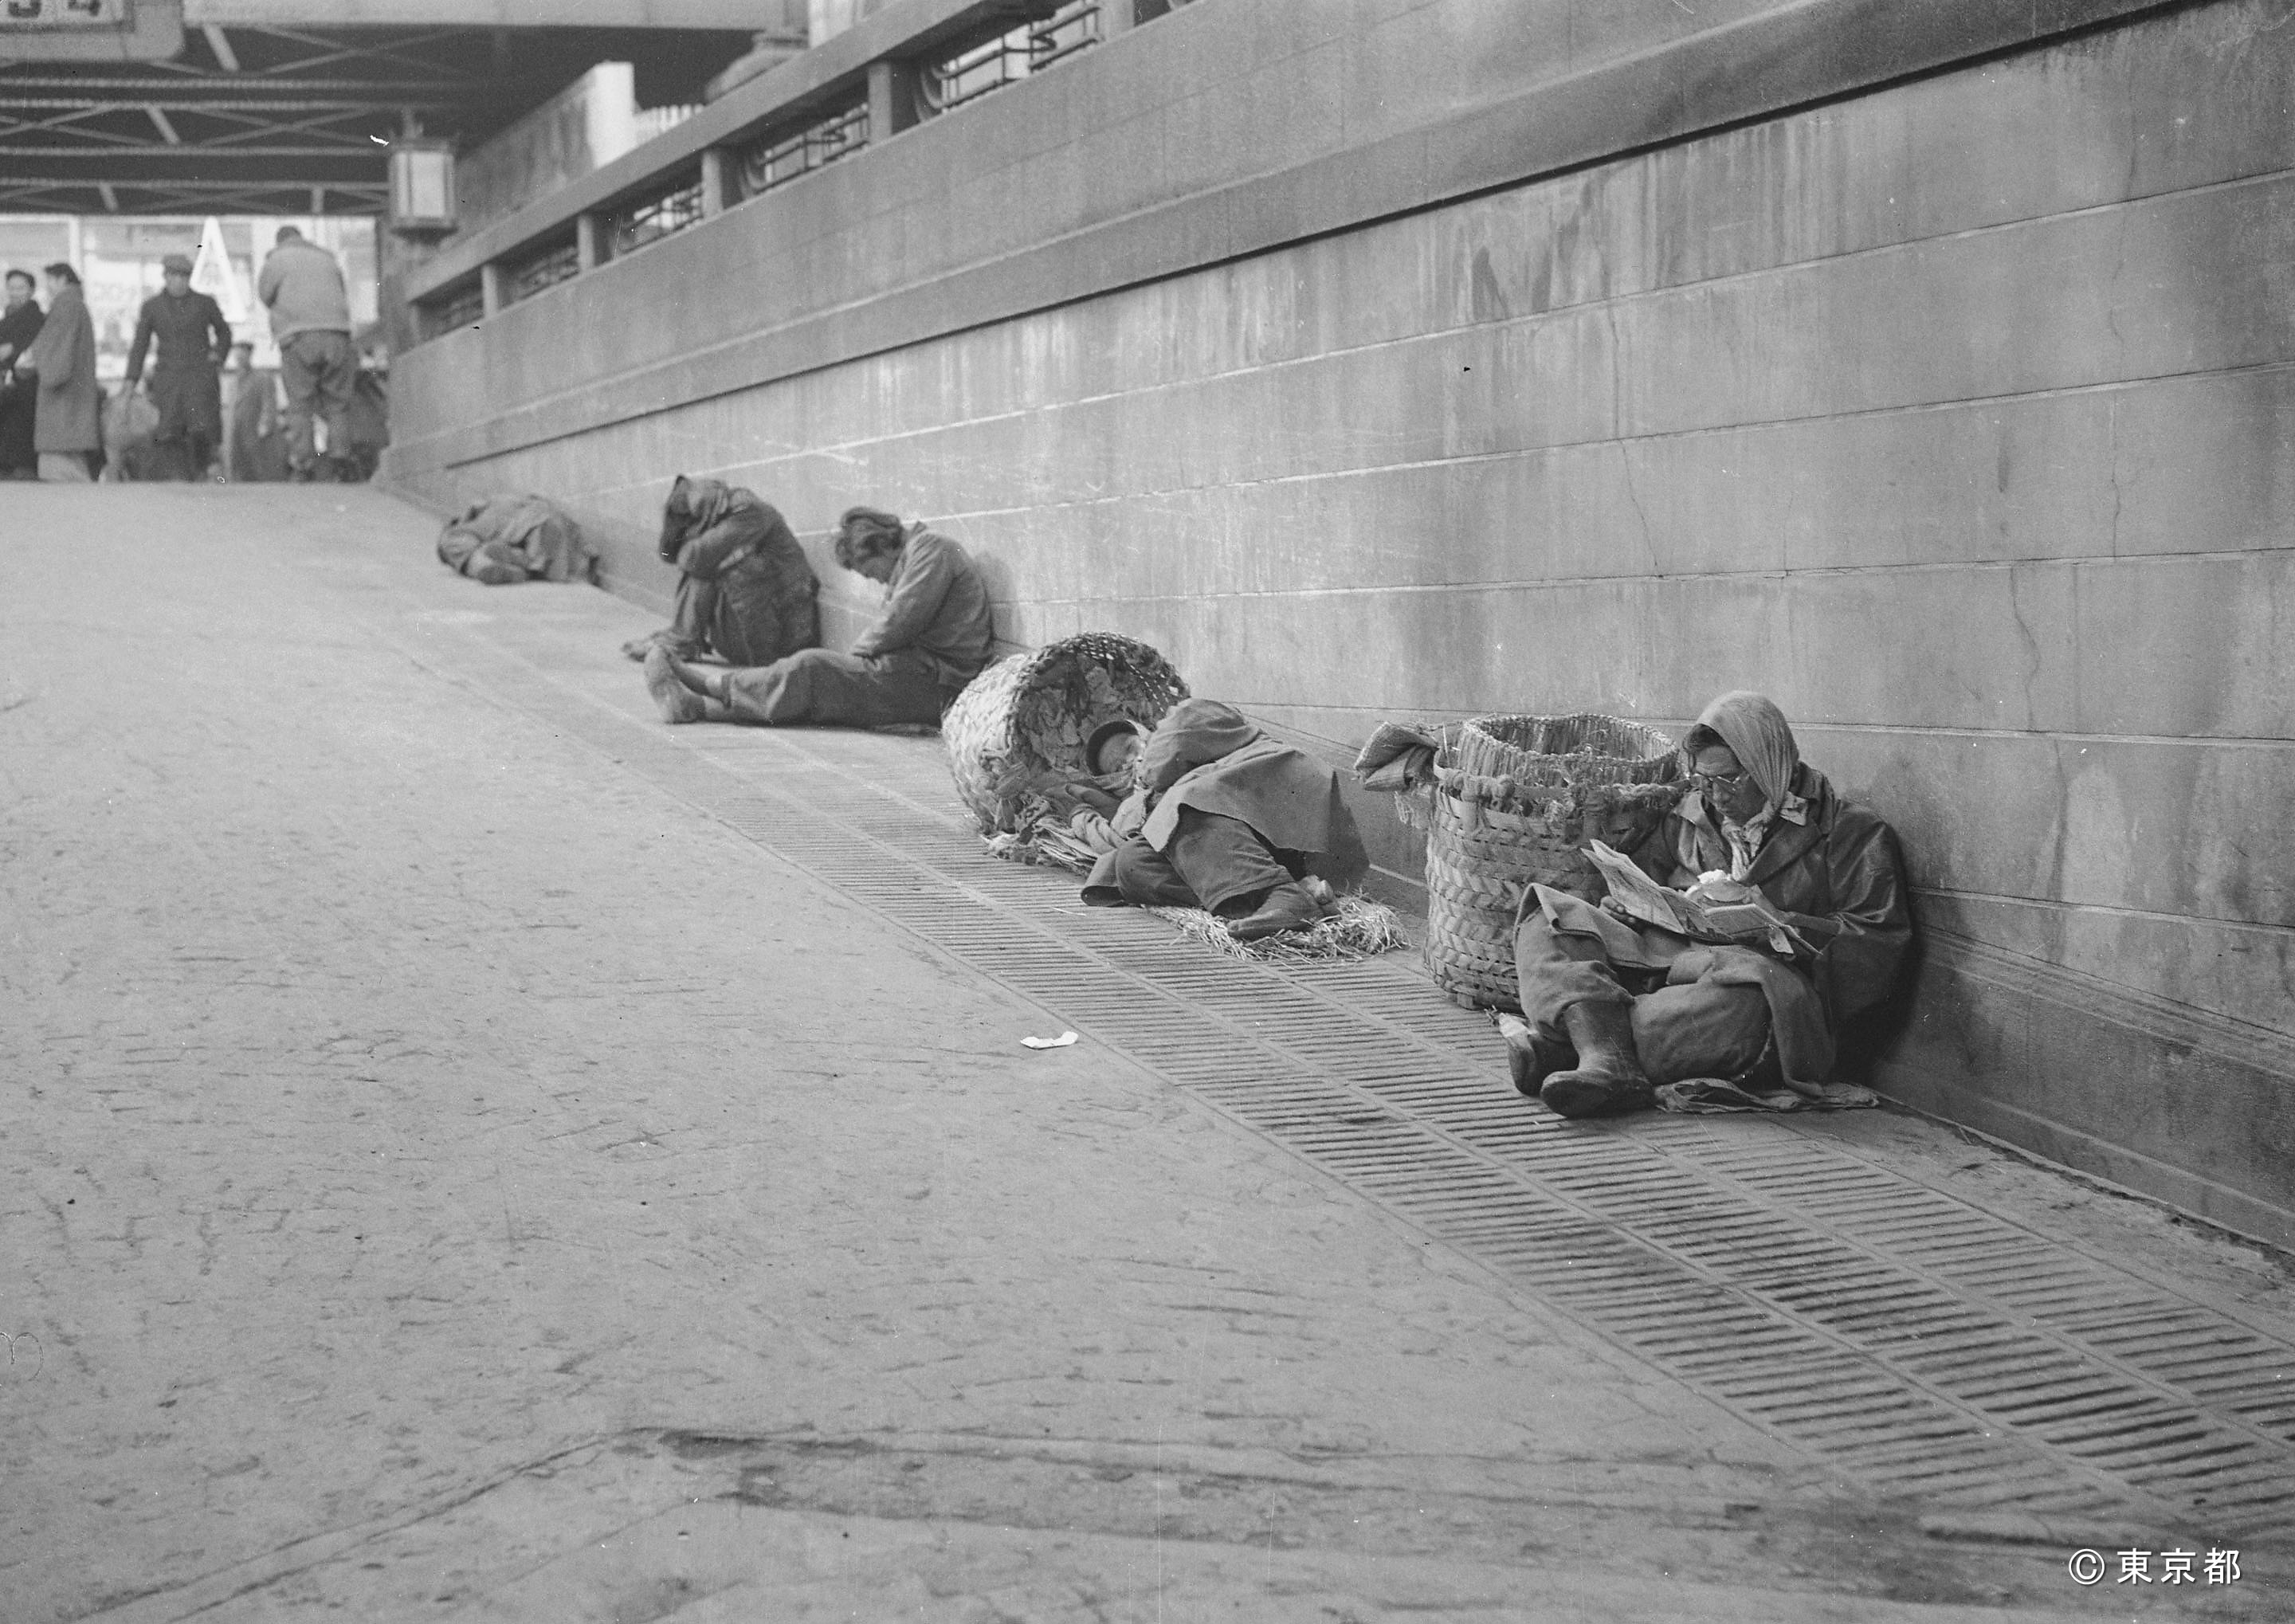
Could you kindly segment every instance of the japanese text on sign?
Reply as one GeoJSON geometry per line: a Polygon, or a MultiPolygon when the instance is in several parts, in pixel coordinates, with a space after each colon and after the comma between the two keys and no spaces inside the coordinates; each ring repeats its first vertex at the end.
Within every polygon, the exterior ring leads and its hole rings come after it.
{"type": "Polygon", "coordinates": [[[127,0],[0,0],[0,30],[18,29],[118,28],[127,22],[127,0]]]}

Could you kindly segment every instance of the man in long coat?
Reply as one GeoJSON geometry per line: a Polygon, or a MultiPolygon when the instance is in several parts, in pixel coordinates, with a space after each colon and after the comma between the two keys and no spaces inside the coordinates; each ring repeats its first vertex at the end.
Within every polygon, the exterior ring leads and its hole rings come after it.
{"type": "Polygon", "coordinates": [[[657,555],[681,570],[671,625],[624,645],[625,655],[642,661],[657,644],[682,660],[709,654],[738,667],[763,667],[818,643],[817,580],[804,551],[780,511],[750,491],[709,478],[679,475],[666,502],[657,555]]]}
{"type": "Polygon", "coordinates": [[[890,588],[882,615],[846,652],[807,648],[764,666],[727,669],[690,665],[657,643],[645,657],[645,681],[665,720],[675,723],[706,721],[768,725],[816,724],[864,727],[936,722],[952,698],[986,664],[992,639],[988,589],[977,568],[955,541],[873,508],[855,507],[843,515],[836,551],[840,565],[890,588]]]}
{"type": "Polygon", "coordinates": [[[191,289],[192,264],[186,255],[170,254],[162,260],[164,290],[143,302],[127,363],[127,382],[132,389],[143,380],[146,354],[156,339],[158,352],[151,368],[149,395],[159,415],[153,443],[163,448],[163,466],[176,479],[200,480],[213,461],[223,435],[219,371],[232,347],[232,330],[213,298],[191,289]]]}
{"type": "Polygon", "coordinates": [[[44,268],[51,303],[40,334],[13,364],[20,376],[37,380],[35,437],[40,478],[47,482],[84,483],[93,479],[92,458],[101,451],[100,395],[95,376],[96,340],[77,273],[68,263],[58,262],[44,268]]]}
{"type": "Polygon", "coordinates": [[[1616,1114],[1655,1105],[1654,1085],[1711,1079],[1768,1091],[1817,1092],[1832,1069],[1843,1025],[1884,1001],[1895,985],[1912,938],[1907,889],[1896,834],[1874,812],[1838,795],[1824,774],[1802,761],[1786,718],[1765,696],[1739,690],[1714,699],[1683,740],[1690,792],[1631,857],[1648,876],[1709,904],[1744,903],[1758,894],[1790,926],[1743,944],[1699,942],[1540,885],[1525,900],[1515,947],[1523,1022],[1506,1030],[1515,1085],[1567,1116],[1616,1114]]]}
{"type": "Polygon", "coordinates": [[[0,480],[37,478],[37,465],[34,437],[37,389],[29,381],[19,381],[11,364],[37,338],[45,316],[35,296],[36,280],[30,272],[15,267],[5,273],[5,309],[0,309],[0,480]]]}
{"type": "Polygon", "coordinates": [[[1298,882],[1310,874],[1338,885],[1360,879],[1368,868],[1368,855],[1332,770],[1270,738],[1229,705],[1191,698],[1172,709],[1149,739],[1139,763],[1139,788],[1116,810],[1113,821],[1122,843],[1098,861],[1082,890],[1087,904],[1196,907],[1229,918],[1230,934],[1243,941],[1312,926],[1323,918],[1320,903],[1298,882]]]}

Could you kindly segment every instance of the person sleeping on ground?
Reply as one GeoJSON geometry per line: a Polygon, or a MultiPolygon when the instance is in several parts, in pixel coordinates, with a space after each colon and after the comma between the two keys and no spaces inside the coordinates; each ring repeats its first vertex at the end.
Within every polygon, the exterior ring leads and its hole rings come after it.
{"type": "Polygon", "coordinates": [[[1335,886],[1352,884],[1368,871],[1368,857],[1334,772],[1297,750],[1277,743],[1229,706],[1192,698],[1173,707],[1147,740],[1137,764],[1139,788],[1119,806],[1112,821],[1120,843],[1096,863],[1082,889],[1083,901],[1094,906],[1146,905],[1202,908],[1228,920],[1233,937],[1249,940],[1312,926],[1323,918],[1323,908],[1302,880],[1313,877],[1335,886]]]}
{"type": "Polygon", "coordinates": [[[818,643],[817,580],[802,548],[780,513],[749,490],[712,479],[679,475],[665,504],[658,555],[681,571],[669,626],[625,644],[623,653],[641,662],[657,644],[683,660],[706,654],[737,666],[764,666],[818,643]]]}
{"type": "Polygon", "coordinates": [[[845,653],[812,647],[764,665],[728,669],[694,665],[658,643],[645,655],[645,682],[666,722],[677,723],[709,721],[764,725],[819,724],[859,726],[937,722],[949,702],[986,664],[992,635],[987,589],[977,569],[956,542],[872,507],[854,507],[843,515],[835,551],[840,566],[890,587],[882,615],[845,653]]]}
{"type": "Polygon", "coordinates": [[[1786,718],[1765,696],[1738,690],[1713,700],[1682,741],[1690,791],[1630,857],[1645,874],[1706,904],[1726,906],[1761,898],[1785,919],[1740,942],[1708,943],[1624,916],[1613,897],[1600,906],[1540,885],[1523,902],[1514,945],[1523,1019],[1503,1022],[1514,1083],[1565,1116],[1613,1115],[1655,1105],[1654,1084],[1716,1078],[1756,1089],[1812,1092],[1831,1073],[1842,1028],[1891,992],[1911,941],[1911,925],[1898,839],[1874,812],[1839,796],[1822,772],[1802,762],[1786,718]]]}

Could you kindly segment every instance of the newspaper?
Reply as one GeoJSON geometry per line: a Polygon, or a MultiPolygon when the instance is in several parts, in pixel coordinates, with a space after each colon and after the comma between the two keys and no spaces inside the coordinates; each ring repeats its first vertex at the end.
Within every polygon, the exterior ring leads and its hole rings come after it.
{"type": "Polygon", "coordinates": [[[1629,917],[1695,940],[1719,943],[1764,939],[1780,953],[1789,953],[1796,946],[1809,951],[1808,943],[1794,930],[1787,918],[1756,893],[1749,902],[1708,903],[1657,883],[1624,854],[1597,839],[1589,843],[1586,853],[1605,879],[1610,898],[1629,917]]]}

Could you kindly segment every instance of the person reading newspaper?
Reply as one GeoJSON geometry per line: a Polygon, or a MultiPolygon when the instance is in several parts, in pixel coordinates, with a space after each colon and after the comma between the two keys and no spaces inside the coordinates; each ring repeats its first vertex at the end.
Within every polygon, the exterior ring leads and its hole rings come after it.
{"type": "Polygon", "coordinates": [[[1683,739],[1687,791],[1651,836],[1629,853],[1590,852],[1611,889],[1602,906],[1540,885],[1523,901],[1514,943],[1523,1019],[1504,1021],[1514,1084],[1565,1116],[1612,1115],[1657,1105],[1657,1087],[1716,1079],[1751,1092],[1818,1092],[1832,1070],[1842,1027],[1887,998],[1903,966],[1912,931],[1897,836],[1874,812],[1838,795],[1824,774],[1802,761],[1787,719],[1767,697],[1739,690],[1714,699],[1683,739]]]}

